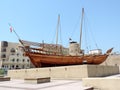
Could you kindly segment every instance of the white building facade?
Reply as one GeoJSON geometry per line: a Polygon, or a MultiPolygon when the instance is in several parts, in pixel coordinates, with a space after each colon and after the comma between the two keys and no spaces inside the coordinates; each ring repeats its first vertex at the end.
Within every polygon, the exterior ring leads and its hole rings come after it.
{"type": "Polygon", "coordinates": [[[20,49],[19,46],[22,44],[10,42],[5,41],[1,41],[0,44],[0,68],[7,70],[12,69],[19,69],[30,68],[30,63],[31,65],[29,58],[23,55],[23,53],[20,49]]]}

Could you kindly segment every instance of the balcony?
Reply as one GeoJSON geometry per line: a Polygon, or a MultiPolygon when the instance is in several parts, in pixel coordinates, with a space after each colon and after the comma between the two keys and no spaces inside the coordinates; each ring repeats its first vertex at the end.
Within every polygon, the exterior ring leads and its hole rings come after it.
{"type": "Polygon", "coordinates": [[[3,54],[2,53],[1,58],[6,58],[6,56],[7,55],[3,54]]]}
{"type": "Polygon", "coordinates": [[[6,48],[2,48],[1,51],[2,52],[6,52],[6,48]]]}
{"type": "Polygon", "coordinates": [[[2,41],[1,44],[2,47],[8,47],[8,42],[6,41],[2,41]]]}

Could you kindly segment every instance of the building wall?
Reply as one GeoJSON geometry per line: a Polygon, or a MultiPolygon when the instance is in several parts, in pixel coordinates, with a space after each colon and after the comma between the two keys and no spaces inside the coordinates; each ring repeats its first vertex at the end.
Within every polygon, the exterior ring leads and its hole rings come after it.
{"type": "Polygon", "coordinates": [[[120,54],[111,54],[106,60],[106,61],[101,64],[103,65],[107,65],[120,66],[120,54]]]}
{"type": "Polygon", "coordinates": [[[2,68],[6,70],[11,69],[27,68],[30,68],[30,61],[28,57],[23,56],[23,53],[18,46],[20,46],[20,44],[18,43],[9,42],[5,41],[1,41],[0,44],[0,68],[2,68]],[[3,45],[6,43],[8,45],[3,45]]]}

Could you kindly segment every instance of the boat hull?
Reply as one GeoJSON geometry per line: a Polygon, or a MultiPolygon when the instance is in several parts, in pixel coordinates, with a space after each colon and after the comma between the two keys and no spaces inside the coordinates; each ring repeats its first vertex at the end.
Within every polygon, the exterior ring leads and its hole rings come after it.
{"type": "Polygon", "coordinates": [[[88,55],[84,56],[86,55],[80,56],[70,56],[56,55],[44,55],[30,52],[26,52],[27,57],[28,56],[35,67],[46,67],[59,66],[74,65],[88,64],[92,64],[95,65],[100,64],[105,61],[108,56],[107,54],[101,55],[88,55]]]}

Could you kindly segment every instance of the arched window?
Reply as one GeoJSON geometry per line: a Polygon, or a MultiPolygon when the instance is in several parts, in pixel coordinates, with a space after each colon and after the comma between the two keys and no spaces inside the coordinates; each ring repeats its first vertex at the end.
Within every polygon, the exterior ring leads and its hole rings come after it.
{"type": "Polygon", "coordinates": [[[19,59],[17,59],[17,62],[19,62],[19,59]]]}
{"type": "Polygon", "coordinates": [[[13,53],[15,53],[15,49],[13,48],[12,47],[10,51],[13,53]]]}
{"type": "Polygon", "coordinates": [[[23,59],[23,62],[25,62],[25,59],[23,59]]]}
{"type": "Polygon", "coordinates": [[[19,67],[20,66],[16,65],[16,69],[19,69],[19,67]]]}
{"type": "Polygon", "coordinates": [[[27,62],[29,62],[29,59],[27,59],[27,62]]]}
{"type": "Polygon", "coordinates": [[[17,53],[17,56],[19,56],[19,53],[17,53]]]}
{"type": "Polygon", "coordinates": [[[12,61],[14,62],[15,60],[13,57],[12,61]]]}
{"type": "Polygon", "coordinates": [[[12,69],[14,69],[14,65],[12,65],[12,69]]]}

